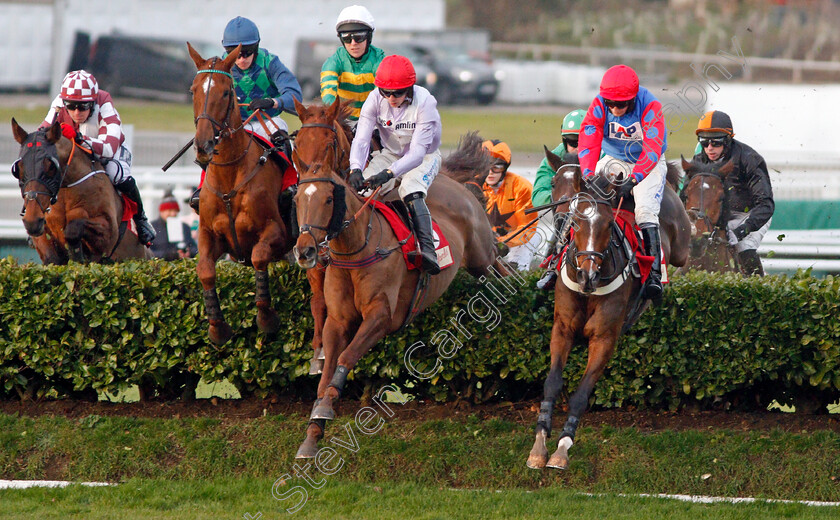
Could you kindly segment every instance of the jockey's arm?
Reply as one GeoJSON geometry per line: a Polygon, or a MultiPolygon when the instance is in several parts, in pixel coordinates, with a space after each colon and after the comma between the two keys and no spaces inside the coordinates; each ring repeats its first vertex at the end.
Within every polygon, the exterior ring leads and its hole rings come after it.
{"type": "Polygon", "coordinates": [[[604,132],[604,128],[606,121],[606,109],[598,96],[593,100],[581,125],[581,131],[579,135],[579,149],[578,154],[582,175],[586,177],[594,174],[596,165],[601,153],[601,149],[604,132]]]}
{"type": "Polygon", "coordinates": [[[298,81],[292,72],[275,56],[269,63],[268,75],[272,80],[280,95],[275,100],[279,109],[294,115],[297,115],[294,105],[294,98],[300,102],[302,98],[301,88],[298,81]]]}
{"type": "Polygon", "coordinates": [[[635,178],[637,183],[644,179],[657,164],[662,156],[663,152],[664,138],[666,131],[661,105],[659,101],[653,100],[648,105],[643,111],[641,120],[643,133],[642,151],[635,165],[631,174],[635,178]]]}
{"type": "MultiPolygon", "coordinates": [[[[543,158],[537,171],[532,193],[532,202],[534,206],[539,206],[552,202],[551,197],[551,193],[552,189],[551,182],[555,174],[548,162],[547,158],[543,158]]],[[[561,142],[552,152],[562,158],[565,153],[565,145],[561,142]]]]}
{"type": "Polygon", "coordinates": [[[363,104],[353,140],[351,144],[350,161],[350,168],[364,170],[369,155],[371,139],[376,125],[376,100],[374,96],[369,96],[365,103],[363,104]]]}

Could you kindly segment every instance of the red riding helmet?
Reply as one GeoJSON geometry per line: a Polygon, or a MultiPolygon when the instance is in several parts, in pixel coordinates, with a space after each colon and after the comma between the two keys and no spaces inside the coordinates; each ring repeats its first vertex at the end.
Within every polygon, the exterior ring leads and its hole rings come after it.
{"type": "Polygon", "coordinates": [[[397,90],[413,86],[416,81],[416,74],[413,66],[410,60],[404,56],[396,55],[390,55],[383,59],[378,68],[375,75],[374,84],[378,87],[390,90],[397,90]]]}
{"type": "Polygon", "coordinates": [[[95,101],[98,93],[98,84],[93,75],[83,70],[76,70],[68,73],[62,81],[60,96],[61,100],[78,101],[95,101]]]}
{"type": "Polygon", "coordinates": [[[639,89],[639,80],[637,75],[631,67],[622,64],[611,67],[605,72],[600,85],[600,94],[602,98],[617,101],[624,101],[634,99],[638,93],[639,89]]]}

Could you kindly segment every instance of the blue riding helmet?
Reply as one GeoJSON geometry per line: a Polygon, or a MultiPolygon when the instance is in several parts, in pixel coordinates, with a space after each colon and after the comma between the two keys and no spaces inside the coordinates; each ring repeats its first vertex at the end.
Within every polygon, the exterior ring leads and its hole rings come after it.
{"type": "Polygon", "coordinates": [[[226,47],[235,46],[240,44],[245,45],[250,45],[258,43],[260,39],[259,31],[256,25],[249,19],[239,16],[230,21],[225,28],[222,42],[222,46],[226,47]]]}

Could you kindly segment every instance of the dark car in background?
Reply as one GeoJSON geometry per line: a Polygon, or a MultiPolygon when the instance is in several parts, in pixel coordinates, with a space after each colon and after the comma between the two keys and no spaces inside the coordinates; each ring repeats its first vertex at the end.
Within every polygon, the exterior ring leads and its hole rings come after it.
{"type": "Polygon", "coordinates": [[[484,105],[492,103],[498,94],[502,72],[495,70],[490,61],[474,57],[464,50],[455,46],[431,46],[402,42],[386,46],[386,54],[402,54],[411,60],[418,75],[418,84],[422,69],[426,75],[424,79],[425,86],[431,91],[440,105],[447,105],[473,102],[484,105]]]}
{"type": "MultiPolygon", "coordinates": [[[[87,43],[91,40],[83,34],[77,34],[70,70],[84,68],[95,76],[101,88],[112,94],[127,97],[150,98],[184,102],[191,98],[189,89],[195,76],[195,64],[190,56],[184,40],[141,37],[117,34],[100,36],[92,45],[87,43]]],[[[204,57],[219,55],[224,51],[219,45],[192,41],[192,45],[204,57]]]]}

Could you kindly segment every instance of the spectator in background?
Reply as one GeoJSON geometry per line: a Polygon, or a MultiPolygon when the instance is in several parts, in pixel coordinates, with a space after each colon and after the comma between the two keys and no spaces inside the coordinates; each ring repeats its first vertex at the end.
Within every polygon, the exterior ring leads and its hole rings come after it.
{"type": "Polygon", "coordinates": [[[330,57],[326,60],[321,69],[320,90],[322,100],[325,105],[331,105],[337,97],[343,100],[353,100],[352,110],[348,119],[354,127],[359,118],[361,107],[371,91],[375,88],[374,81],[375,72],[385,56],[384,51],[372,45],[372,37],[375,27],[373,16],[364,6],[353,5],[343,9],[339,15],[336,24],[336,30],[342,46],[330,57]]]}
{"type": "Polygon", "coordinates": [[[192,236],[190,227],[178,218],[180,207],[177,201],[171,192],[166,192],[159,206],[160,217],[152,222],[156,233],[156,237],[152,244],[151,249],[154,256],[169,261],[176,260],[180,258],[189,258],[197,256],[197,245],[192,236]]]}
{"type": "Polygon", "coordinates": [[[525,210],[531,208],[532,186],[528,180],[508,170],[512,156],[510,148],[506,143],[499,140],[483,141],[483,146],[494,159],[483,185],[484,195],[487,200],[486,209],[490,222],[498,236],[498,240],[508,245],[511,249],[504,259],[517,270],[528,270],[535,251],[538,250],[540,237],[536,232],[536,224],[533,216],[525,215],[525,210]]]}

